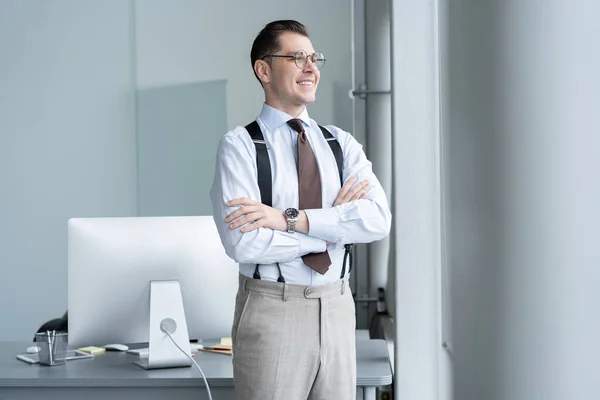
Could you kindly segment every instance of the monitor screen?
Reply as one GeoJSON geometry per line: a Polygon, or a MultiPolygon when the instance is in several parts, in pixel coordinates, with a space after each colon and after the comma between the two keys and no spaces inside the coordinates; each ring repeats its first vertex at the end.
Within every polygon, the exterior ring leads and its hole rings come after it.
{"type": "Polygon", "coordinates": [[[115,343],[138,343],[149,342],[150,281],[177,280],[180,285],[189,339],[213,339],[230,336],[239,275],[237,263],[227,256],[221,242],[212,216],[188,217],[79,218],[70,219],[68,223],[68,326],[70,347],[99,346],[115,343]]]}

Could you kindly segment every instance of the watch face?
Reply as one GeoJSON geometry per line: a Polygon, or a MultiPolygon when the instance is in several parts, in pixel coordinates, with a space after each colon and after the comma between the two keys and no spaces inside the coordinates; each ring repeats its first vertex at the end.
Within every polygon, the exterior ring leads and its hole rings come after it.
{"type": "Polygon", "coordinates": [[[287,217],[294,218],[298,217],[299,213],[297,209],[291,208],[289,208],[285,210],[285,214],[287,217]]]}

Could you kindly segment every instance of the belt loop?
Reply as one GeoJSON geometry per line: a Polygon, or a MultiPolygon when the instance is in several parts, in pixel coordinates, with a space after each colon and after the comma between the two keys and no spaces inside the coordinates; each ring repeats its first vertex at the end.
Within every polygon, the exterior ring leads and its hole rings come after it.
{"type": "Polygon", "coordinates": [[[284,284],[283,293],[283,301],[287,301],[288,297],[287,293],[288,289],[288,284],[286,283],[284,284]]]}
{"type": "Polygon", "coordinates": [[[345,292],[345,282],[342,278],[341,285],[342,283],[341,290],[341,291],[342,296],[345,292]]]}
{"type": "Polygon", "coordinates": [[[249,293],[247,291],[247,283],[249,278],[245,277],[244,280],[243,284],[243,288],[244,294],[245,294],[249,293]]]}

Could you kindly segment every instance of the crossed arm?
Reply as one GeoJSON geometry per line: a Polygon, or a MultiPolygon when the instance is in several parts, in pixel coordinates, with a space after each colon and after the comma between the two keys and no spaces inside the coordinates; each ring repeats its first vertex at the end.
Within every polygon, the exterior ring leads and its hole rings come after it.
{"type": "Polygon", "coordinates": [[[296,225],[297,233],[287,233],[287,223],[282,210],[267,206],[253,199],[260,199],[260,194],[255,173],[256,168],[250,147],[252,143],[246,143],[239,137],[226,135],[220,143],[211,197],[214,218],[224,247],[228,255],[239,263],[259,263],[263,264],[289,261],[306,254],[325,251],[329,243],[366,243],[383,238],[388,234],[391,223],[391,218],[386,197],[360,145],[352,137],[350,145],[345,149],[344,175],[349,176],[331,207],[320,209],[300,210],[299,220],[296,225]]]}
{"type": "MultiPolygon", "coordinates": [[[[231,213],[225,218],[225,222],[229,224],[229,228],[233,230],[239,228],[241,232],[249,232],[261,228],[267,228],[283,232],[287,231],[287,222],[283,214],[283,210],[280,210],[250,199],[242,197],[233,199],[226,203],[227,207],[241,206],[231,213]]],[[[369,183],[367,179],[357,183],[357,177],[351,177],[344,185],[341,189],[333,205],[334,207],[340,205],[353,201],[366,198],[369,190],[369,183]]],[[[299,210],[299,219],[296,225],[296,231],[303,233],[309,233],[309,222],[305,210],[299,210]]]]}

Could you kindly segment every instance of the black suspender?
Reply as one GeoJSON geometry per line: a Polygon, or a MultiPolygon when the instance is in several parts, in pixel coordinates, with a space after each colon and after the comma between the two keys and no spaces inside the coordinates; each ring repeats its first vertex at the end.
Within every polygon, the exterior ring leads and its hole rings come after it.
{"type": "MultiPolygon", "coordinates": [[[[343,153],[341,147],[339,143],[333,135],[324,127],[319,125],[323,135],[327,141],[335,157],[339,173],[340,182],[340,186],[343,186],[344,182],[343,175],[343,153]]],[[[345,271],[348,260],[349,262],[349,268],[348,273],[350,273],[352,269],[353,262],[352,255],[352,250],[353,244],[345,244],[345,251],[340,279],[342,279],[345,275],[345,271]]]]}
{"type": "MultiPolygon", "coordinates": [[[[257,178],[261,196],[261,202],[267,206],[272,207],[272,180],[270,160],[266,143],[262,132],[257,122],[253,121],[245,127],[252,139],[256,148],[256,159],[258,175],[257,178]]],[[[329,130],[324,127],[319,125],[320,130],[327,141],[334,155],[338,169],[340,182],[340,186],[343,186],[343,153],[339,143],[329,130]]],[[[349,267],[348,274],[352,269],[352,244],[346,244],[341,275],[342,279],[345,275],[346,263],[349,259],[349,267]]],[[[260,279],[259,266],[257,264],[254,274],[254,279],[260,279]]],[[[278,282],[285,282],[278,264],[277,265],[279,272],[278,282]]]]}
{"type": "Polygon", "coordinates": [[[257,122],[254,121],[245,127],[252,139],[255,145],[257,154],[256,161],[257,161],[258,183],[261,194],[261,202],[267,206],[272,207],[272,182],[270,160],[263,134],[257,122]]]}
{"type": "Polygon", "coordinates": [[[343,186],[344,182],[343,177],[343,153],[341,147],[339,143],[336,139],[331,133],[331,132],[324,127],[319,125],[319,127],[325,139],[327,140],[336,160],[336,163],[338,168],[340,181],[340,185],[343,186]]]}

